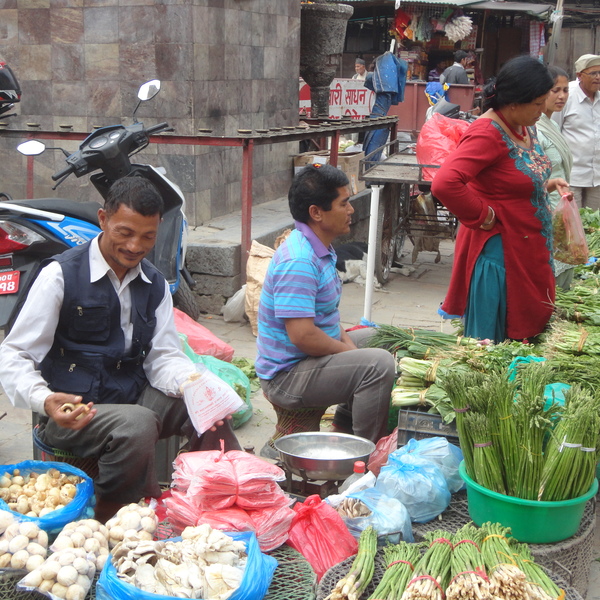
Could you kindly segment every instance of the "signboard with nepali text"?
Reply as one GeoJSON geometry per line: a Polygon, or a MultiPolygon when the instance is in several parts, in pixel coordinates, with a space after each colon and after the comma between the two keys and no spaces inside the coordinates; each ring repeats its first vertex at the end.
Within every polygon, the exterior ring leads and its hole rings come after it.
{"type": "MultiPolygon", "coordinates": [[[[370,115],[375,99],[375,93],[364,86],[364,82],[359,80],[340,78],[335,78],[330,85],[329,106],[329,119],[336,119],[349,118],[359,120],[370,115]]],[[[310,117],[311,102],[310,97],[310,86],[300,77],[299,92],[299,111],[301,116],[310,117]]]]}

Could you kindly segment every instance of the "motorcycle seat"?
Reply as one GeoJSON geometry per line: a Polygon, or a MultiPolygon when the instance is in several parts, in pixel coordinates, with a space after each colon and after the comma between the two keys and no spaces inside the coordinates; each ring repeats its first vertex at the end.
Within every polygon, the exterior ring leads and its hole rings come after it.
{"type": "Polygon", "coordinates": [[[57,198],[46,198],[44,199],[20,200],[15,200],[7,201],[6,204],[14,204],[45,211],[52,212],[75,218],[81,219],[99,226],[97,212],[102,206],[98,203],[93,201],[89,202],[78,202],[70,200],[57,198]]]}

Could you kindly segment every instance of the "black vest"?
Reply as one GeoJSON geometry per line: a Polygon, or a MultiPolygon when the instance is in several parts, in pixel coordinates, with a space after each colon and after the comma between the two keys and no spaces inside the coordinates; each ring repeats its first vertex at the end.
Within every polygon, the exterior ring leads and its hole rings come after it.
{"type": "Polygon", "coordinates": [[[64,297],[52,348],[40,364],[41,373],[52,391],[81,395],[84,402],[127,404],[135,403],[147,381],[143,368],[143,363],[151,342],[156,324],[155,312],[165,294],[165,280],[158,270],[144,259],[141,267],[151,283],[144,282],[140,275],[129,284],[131,290],[133,335],[131,352],[125,357],[125,342],[120,323],[120,302],[113,286],[107,275],[95,283],[90,283],[89,254],[89,243],[68,250],[51,258],[60,264],[64,279],[64,297]]]}

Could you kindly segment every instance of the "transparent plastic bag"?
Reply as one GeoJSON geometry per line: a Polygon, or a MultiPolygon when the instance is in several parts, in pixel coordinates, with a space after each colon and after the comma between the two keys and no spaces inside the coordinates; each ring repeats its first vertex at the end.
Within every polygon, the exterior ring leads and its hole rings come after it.
{"type": "Polygon", "coordinates": [[[244,284],[241,289],[228,299],[222,310],[223,317],[226,322],[245,322],[246,318],[245,313],[245,304],[246,284],[244,284]]]}
{"type": "Polygon", "coordinates": [[[570,265],[576,265],[585,264],[588,260],[589,256],[589,252],[583,226],[577,205],[573,200],[568,200],[567,195],[563,195],[557,205],[553,212],[554,259],[570,265]]]}

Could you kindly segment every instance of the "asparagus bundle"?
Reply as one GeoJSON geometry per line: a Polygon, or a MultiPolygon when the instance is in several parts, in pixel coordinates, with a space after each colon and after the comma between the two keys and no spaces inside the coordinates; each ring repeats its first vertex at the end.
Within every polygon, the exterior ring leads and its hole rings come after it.
{"type": "Polygon", "coordinates": [[[334,588],[325,600],[358,600],[364,590],[370,582],[373,576],[375,555],[377,550],[377,534],[373,527],[369,526],[361,532],[358,544],[358,551],[349,571],[346,576],[339,580],[334,588]]]}
{"type": "Polygon", "coordinates": [[[473,442],[473,469],[472,473],[468,473],[473,480],[490,490],[494,491],[505,495],[506,491],[498,450],[494,443],[489,425],[489,420],[486,414],[482,413],[468,412],[465,416],[465,426],[469,429],[473,442]]]}
{"type": "Polygon", "coordinates": [[[534,562],[529,547],[525,544],[513,544],[513,556],[518,566],[523,572],[527,578],[526,589],[529,600],[556,600],[561,596],[562,591],[548,576],[542,567],[534,562]]]}
{"type": "Polygon", "coordinates": [[[498,524],[487,522],[480,527],[484,532],[484,537],[481,544],[481,551],[486,570],[489,575],[490,591],[492,597],[503,598],[508,598],[516,600],[527,600],[526,589],[527,579],[524,573],[519,569],[511,555],[512,554],[507,537],[510,532],[510,528],[505,528],[498,524]]]}
{"type": "Polygon", "coordinates": [[[400,542],[399,544],[386,546],[383,550],[385,562],[387,564],[387,568],[379,584],[368,600],[399,600],[412,576],[414,570],[414,566],[420,558],[419,546],[416,544],[409,544],[405,542],[400,542]]]}
{"type": "Polygon", "coordinates": [[[471,524],[467,524],[458,530],[453,538],[454,546],[451,561],[451,566],[453,577],[446,591],[446,599],[451,600],[480,600],[490,597],[489,581],[484,568],[484,562],[480,550],[481,542],[483,538],[481,530],[471,524]]]}
{"type": "Polygon", "coordinates": [[[452,544],[447,532],[438,530],[432,532],[428,532],[425,536],[430,545],[428,549],[415,567],[414,576],[408,584],[400,600],[443,600],[445,590],[449,582],[451,564],[452,544]]]}
{"type": "Polygon", "coordinates": [[[599,455],[598,447],[600,428],[600,403],[597,398],[584,391],[578,386],[574,386],[567,392],[565,408],[561,418],[552,434],[547,446],[544,466],[538,492],[537,499],[555,501],[579,497],[589,490],[594,478],[599,455]]]}
{"type": "Polygon", "coordinates": [[[546,344],[548,352],[552,355],[557,352],[574,355],[589,355],[596,356],[600,355],[600,333],[596,331],[572,324],[562,320],[559,324],[555,325],[551,334],[548,338],[546,344]]]}

